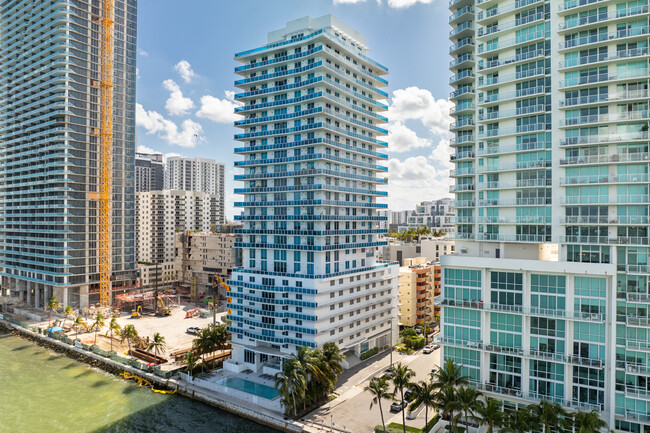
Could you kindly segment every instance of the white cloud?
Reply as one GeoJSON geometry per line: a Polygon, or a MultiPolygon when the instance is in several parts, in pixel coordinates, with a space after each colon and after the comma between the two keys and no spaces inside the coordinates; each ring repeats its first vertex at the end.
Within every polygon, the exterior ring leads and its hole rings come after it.
{"type": "Polygon", "coordinates": [[[390,120],[394,122],[398,122],[413,119],[419,120],[434,133],[439,134],[444,134],[448,133],[449,125],[452,119],[449,114],[450,107],[454,104],[445,99],[435,99],[430,91],[416,87],[409,87],[405,89],[400,89],[393,91],[391,104],[387,115],[390,120]]]}
{"type": "Polygon", "coordinates": [[[444,168],[438,168],[429,162],[425,156],[410,157],[403,161],[392,157],[388,162],[388,179],[389,209],[412,209],[416,203],[426,200],[431,200],[450,196],[449,191],[450,180],[448,170],[444,168]]]}
{"type": "Polygon", "coordinates": [[[163,154],[163,162],[166,163],[168,158],[172,157],[176,157],[177,156],[182,157],[183,155],[173,152],[169,152],[171,153],[167,153],[163,154]]]}
{"type": "Polygon", "coordinates": [[[146,52],[146,51],[142,49],[138,49],[138,54],[142,56],[148,56],[148,52],[146,52]]]}
{"type": "Polygon", "coordinates": [[[139,79],[140,77],[139,70],[140,69],[136,67],[136,79],[139,79]]]}
{"type": "Polygon", "coordinates": [[[452,154],[452,149],[450,145],[450,141],[446,139],[442,139],[438,144],[432,151],[428,158],[433,162],[436,167],[443,169],[450,170],[454,168],[454,164],[451,162],[450,158],[452,154]]]}
{"type": "Polygon", "coordinates": [[[196,75],[194,71],[193,71],[189,62],[183,59],[177,63],[174,67],[174,69],[181,77],[186,83],[190,83],[196,75]]]}
{"type": "Polygon", "coordinates": [[[170,79],[168,79],[163,82],[163,86],[170,92],[170,96],[166,102],[165,107],[170,114],[175,115],[184,115],[191,109],[194,107],[194,102],[190,98],[184,97],[177,83],[170,79]]]}
{"type": "Polygon", "coordinates": [[[429,4],[432,3],[432,0],[388,0],[388,5],[393,8],[404,8],[409,7],[417,3],[429,4]]]}
{"type": "Polygon", "coordinates": [[[218,123],[231,123],[242,118],[234,113],[234,109],[242,104],[234,100],[235,92],[231,91],[225,91],[225,98],[221,99],[208,95],[202,96],[200,100],[201,106],[198,112],[196,113],[197,117],[206,118],[218,123]]]}
{"type": "Polygon", "coordinates": [[[389,144],[388,151],[397,153],[409,151],[416,148],[428,147],[432,146],[432,140],[430,139],[418,137],[415,131],[407,127],[401,122],[395,122],[387,125],[388,135],[386,136],[386,140],[389,144]]]}
{"type": "Polygon", "coordinates": [[[136,104],[136,124],[144,128],[148,134],[155,134],[171,144],[183,147],[195,147],[198,142],[203,140],[201,135],[203,132],[201,125],[189,119],[183,120],[180,130],[177,124],[165,118],[156,111],[146,111],[141,104],[136,104]]]}
{"type": "Polygon", "coordinates": [[[159,153],[152,148],[142,145],[138,145],[137,148],[137,152],[139,153],[150,154],[159,153]]]}

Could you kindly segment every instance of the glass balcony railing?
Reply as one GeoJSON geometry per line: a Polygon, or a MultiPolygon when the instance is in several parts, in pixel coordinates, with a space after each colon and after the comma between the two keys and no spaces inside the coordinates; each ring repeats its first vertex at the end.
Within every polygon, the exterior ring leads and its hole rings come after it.
{"type": "Polygon", "coordinates": [[[609,21],[632,17],[648,13],[648,5],[642,5],[640,6],[636,6],[625,9],[618,9],[614,11],[607,11],[599,12],[598,14],[575,18],[569,19],[564,22],[559,24],[558,29],[561,31],[598,23],[604,23],[609,21]]]}
{"type": "Polygon", "coordinates": [[[594,35],[582,36],[570,39],[563,42],[559,43],[559,50],[604,42],[612,41],[624,38],[633,37],[639,37],[646,35],[650,32],[650,26],[645,25],[645,26],[636,27],[628,29],[623,29],[607,33],[600,32],[594,35]]]}

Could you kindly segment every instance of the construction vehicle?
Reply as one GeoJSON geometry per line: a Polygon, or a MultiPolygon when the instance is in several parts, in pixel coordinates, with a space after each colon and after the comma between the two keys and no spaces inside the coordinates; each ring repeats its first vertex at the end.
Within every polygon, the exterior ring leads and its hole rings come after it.
{"type": "MultiPolygon", "coordinates": [[[[212,285],[214,293],[213,296],[212,308],[213,312],[213,326],[217,327],[216,326],[216,313],[218,305],[216,285],[218,282],[221,286],[225,288],[226,292],[230,292],[230,287],[222,281],[218,275],[215,275],[213,279],[212,285]]],[[[228,302],[230,302],[230,298],[228,298],[228,302]]]]}
{"type": "Polygon", "coordinates": [[[132,309],[131,317],[133,318],[137,318],[141,317],[142,313],[142,306],[137,306],[137,308],[133,310],[132,309]]]}
{"type": "Polygon", "coordinates": [[[195,308],[188,311],[187,312],[185,318],[191,318],[196,316],[200,314],[200,310],[199,308],[195,308]]]}
{"type": "Polygon", "coordinates": [[[171,314],[171,309],[165,305],[164,301],[163,300],[159,295],[157,298],[158,305],[158,309],[156,313],[157,315],[164,316],[170,316],[171,314]]]}

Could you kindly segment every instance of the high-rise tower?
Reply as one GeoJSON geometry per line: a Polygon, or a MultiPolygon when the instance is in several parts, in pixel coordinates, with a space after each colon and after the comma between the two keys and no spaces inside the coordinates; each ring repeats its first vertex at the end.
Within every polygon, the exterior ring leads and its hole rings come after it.
{"type": "Polygon", "coordinates": [[[456,192],[456,254],[443,257],[442,335],[444,358],[457,360],[475,385],[512,408],[550,399],[571,408],[594,409],[617,431],[650,432],[650,336],[649,239],[648,148],[648,2],[552,0],[451,0],[450,7],[453,101],[455,148],[452,192],[456,192]]]}
{"type": "MultiPolygon", "coordinates": [[[[38,307],[43,307],[49,297],[55,294],[64,305],[83,305],[99,302],[99,179],[101,40],[101,3],[78,0],[72,2],[3,0],[0,4],[0,270],[3,288],[38,307]]],[[[115,289],[130,284],[135,278],[134,219],[135,91],[136,30],[137,0],[115,0],[113,17],[112,148],[112,283],[115,289]]]]}
{"type": "Polygon", "coordinates": [[[383,150],[387,144],[377,138],[387,133],[379,125],[388,120],[380,114],[388,108],[384,104],[387,68],[368,57],[364,37],[332,15],[315,19],[308,17],[289,22],[285,28],[269,33],[268,44],[234,55],[243,64],[234,71],[243,77],[234,84],[242,90],[235,98],[245,104],[235,110],[244,117],[235,124],[243,131],[234,137],[242,144],[234,151],[244,158],[235,165],[245,170],[234,178],[244,183],[235,192],[244,196],[244,201],[235,204],[245,210],[239,218],[242,222],[243,267],[234,270],[230,283],[229,302],[233,355],[226,368],[273,369],[299,346],[319,347],[328,342],[337,343],[353,365],[366,350],[390,344],[391,328],[397,326],[397,265],[375,261],[375,249],[385,244],[378,236],[386,231],[379,228],[377,210],[387,206],[377,201],[387,194],[375,188],[386,183],[383,150]]]}

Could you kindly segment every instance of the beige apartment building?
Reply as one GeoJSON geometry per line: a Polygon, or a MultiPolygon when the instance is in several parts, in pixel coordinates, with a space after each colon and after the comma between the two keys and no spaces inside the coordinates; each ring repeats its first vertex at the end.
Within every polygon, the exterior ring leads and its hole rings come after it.
{"type": "Polygon", "coordinates": [[[434,274],[436,267],[439,275],[440,266],[428,262],[426,257],[417,257],[413,258],[404,259],[404,266],[401,266],[399,272],[399,310],[400,326],[407,327],[411,327],[425,323],[431,323],[434,319],[434,314],[433,299],[435,295],[434,288],[434,274]]]}

